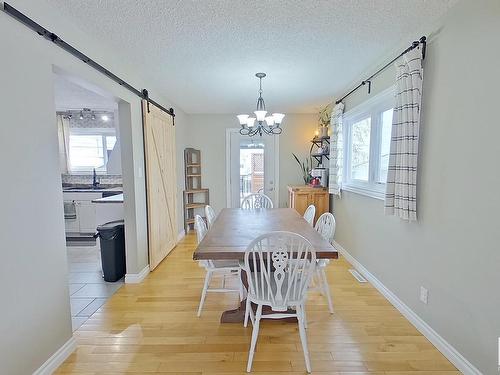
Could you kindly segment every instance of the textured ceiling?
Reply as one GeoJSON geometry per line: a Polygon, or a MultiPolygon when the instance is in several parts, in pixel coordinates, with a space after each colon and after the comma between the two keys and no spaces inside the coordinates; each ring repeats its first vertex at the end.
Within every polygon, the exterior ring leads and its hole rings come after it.
{"type": "Polygon", "coordinates": [[[76,82],[70,77],[64,77],[58,74],[54,74],[54,89],[56,110],[61,111],[72,109],[76,109],[89,108],[95,110],[113,110],[117,109],[117,102],[110,97],[103,96],[88,88],[83,87],[82,85],[76,82]]]}
{"type": "Polygon", "coordinates": [[[453,0],[259,0],[205,0],[201,1],[185,0],[44,0],[75,23],[79,28],[89,33],[136,66],[148,80],[154,80],[156,86],[170,99],[188,113],[232,113],[248,111],[255,106],[258,80],[254,77],[254,72],[263,71],[269,75],[264,81],[264,97],[269,110],[288,112],[316,112],[317,108],[345,90],[364,72],[388,52],[419,37],[425,25],[430,24],[447,11],[453,0]]]}

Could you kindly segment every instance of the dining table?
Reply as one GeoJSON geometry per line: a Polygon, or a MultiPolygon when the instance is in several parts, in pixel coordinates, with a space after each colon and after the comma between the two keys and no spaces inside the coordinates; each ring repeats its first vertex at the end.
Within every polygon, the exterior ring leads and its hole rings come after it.
{"type": "MultiPolygon", "coordinates": [[[[275,231],[288,231],[301,235],[311,243],[315,251],[317,259],[338,259],[338,251],[314,229],[295,209],[287,208],[248,209],[232,208],[226,208],[221,211],[205,236],[195,250],[193,256],[193,260],[228,260],[243,261],[246,249],[255,238],[263,234],[275,231]]],[[[224,311],[221,316],[221,323],[228,323],[243,322],[246,304],[245,298],[236,309],[224,311]]],[[[242,283],[247,286],[245,272],[242,272],[242,283]]],[[[272,313],[270,310],[262,314],[272,313]]]]}

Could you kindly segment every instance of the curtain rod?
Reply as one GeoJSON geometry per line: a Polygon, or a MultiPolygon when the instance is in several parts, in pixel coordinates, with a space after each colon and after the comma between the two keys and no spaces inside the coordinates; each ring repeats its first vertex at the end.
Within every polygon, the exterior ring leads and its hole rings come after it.
{"type": "Polygon", "coordinates": [[[418,41],[414,41],[411,46],[410,46],[401,53],[386,64],[381,68],[371,75],[371,76],[364,80],[340,99],[335,102],[335,104],[339,104],[341,102],[364,85],[368,84],[368,94],[372,93],[371,92],[371,80],[405,54],[410,51],[422,44],[422,59],[425,59],[426,47],[426,37],[422,36],[418,41]]]}
{"type": "Polygon", "coordinates": [[[149,103],[151,103],[174,118],[175,116],[174,109],[172,108],[167,109],[155,101],[150,98],[146,89],[138,90],[128,83],[114,74],[92,59],[77,49],[60,38],[55,34],[46,29],[24,14],[13,7],[4,1],[3,6],[3,11],[41,36],[57,45],[64,50],[90,66],[101,73],[105,75],[120,85],[124,87],[142,99],[147,101],[149,111],[149,103]]]}

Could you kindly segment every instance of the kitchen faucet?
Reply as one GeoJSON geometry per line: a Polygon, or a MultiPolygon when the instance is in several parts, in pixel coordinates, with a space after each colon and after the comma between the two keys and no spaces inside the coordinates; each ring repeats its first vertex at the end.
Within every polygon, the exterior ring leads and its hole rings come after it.
{"type": "Polygon", "coordinates": [[[98,181],[96,171],[94,167],[93,172],[93,182],[92,184],[93,188],[97,188],[99,186],[100,182],[98,181]]]}

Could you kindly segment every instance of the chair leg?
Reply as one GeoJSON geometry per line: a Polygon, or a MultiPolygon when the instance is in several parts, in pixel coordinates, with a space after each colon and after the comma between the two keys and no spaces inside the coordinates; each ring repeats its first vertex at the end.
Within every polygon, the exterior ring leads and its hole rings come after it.
{"type": "Polygon", "coordinates": [[[250,299],[248,298],[247,297],[246,303],[245,314],[244,323],[244,327],[247,327],[249,315],[250,315],[251,305],[250,299]]]}
{"type": "Polygon", "coordinates": [[[302,307],[302,311],[304,326],[305,329],[309,328],[308,327],[307,317],[305,303],[302,307]]]}
{"type": "Polygon", "coordinates": [[[313,275],[315,277],[313,277],[316,281],[315,280],[315,285],[317,289],[320,293],[322,295],[324,294],[322,282],[321,270],[319,266],[318,268],[317,266],[316,271],[313,275]]]}
{"type": "Polygon", "coordinates": [[[239,287],[240,301],[243,301],[245,297],[244,288],[244,286],[241,277],[241,267],[238,271],[238,283],[239,287]]]}
{"type": "Polygon", "coordinates": [[[211,279],[212,275],[212,271],[207,270],[207,271],[201,297],[198,311],[197,316],[200,317],[201,315],[202,308],[204,304],[207,292],[211,279]]]}
{"type": "Polygon", "coordinates": [[[307,341],[307,336],[304,324],[304,307],[302,306],[297,306],[297,316],[298,320],[299,330],[300,337],[305,359],[306,369],[308,373],[311,373],[311,367],[308,348],[307,341]]]}
{"type": "Polygon", "coordinates": [[[329,311],[332,315],[334,312],[333,305],[329,286],[324,268],[321,268],[320,272],[321,274],[321,281],[322,289],[327,299],[329,311]]]}
{"type": "Polygon", "coordinates": [[[251,372],[252,365],[255,349],[258,336],[259,332],[260,321],[262,312],[262,305],[258,304],[257,310],[252,332],[251,346],[250,347],[248,360],[247,367],[247,372],[251,372]]]}

